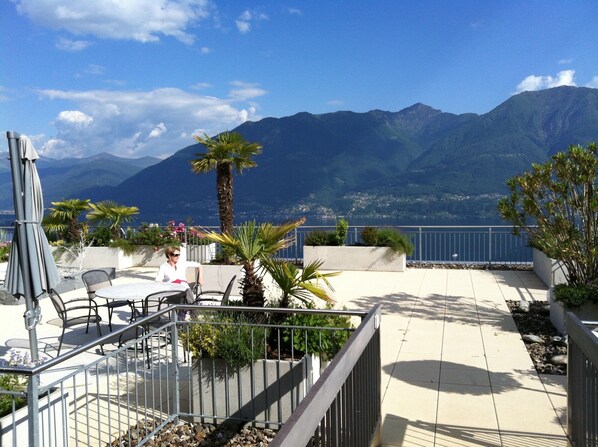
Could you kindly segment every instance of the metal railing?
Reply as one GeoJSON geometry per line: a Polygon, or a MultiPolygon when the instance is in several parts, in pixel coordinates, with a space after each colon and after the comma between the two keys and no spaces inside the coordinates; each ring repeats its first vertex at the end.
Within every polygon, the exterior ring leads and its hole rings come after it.
{"type": "MultiPolygon", "coordinates": [[[[408,235],[415,248],[413,254],[407,257],[408,261],[435,263],[463,263],[494,264],[520,264],[532,262],[532,249],[529,245],[526,232],[518,236],[512,235],[512,226],[387,226],[408,235]]],[[[286,249],[280,251],[277,256],[296,261],[301,261],[303,257],[303,247],[306,237],[310,232],[318,230],[325,231],[334,231],[334,227],[312,226],[301,226],[294,231],[294,244],[286,249]]],[[[362,243],[361,232],[365,227],[359,226],[350,226],[348,231],[346,245],[354,245],[362,243]]]]}
{"type": "MultiPolygon", "coordinates": [[[[355,364],[354,389],[345,389],[343,400],[357,399],[379,416],[380,393],[357,391],[364,386],[367,390],[370,385],[356,382],[381,375],[378,330],[361,330],[361,326],[375,316],[379,322],[379,308],[368,313],[354,311],[234,307],[178,305],[161,311],[32,368],[0,367],[0,375],[12,374],[28,385],[26,391],[0,390],[0,396],[9,400],[12,416],[1,432],[14,430],[25,421],[36,425],[28,442],[33,446],[105,446],[120,439],[126,445],[142,445],[172,422],[187,421],[210,424],[234,420],[260,427],[280,428],[301,402],[309,397],[313,384],[323,370],[321,381],[327,380],[329,368],[335,371],[340,368],[334,360],[328,368],[298,357],[301,347],[308,346],[314,353],[331,351],[324,345],[339,338],[348,342],[337,347],[345,360],[363,347],[351,348],[355,344],[361,345],[368,336],[374,339],[373,346],[367,349],[368,355],[355,364]],[[251,367],[216,365],[215,359],[208,359],[207,367],[198,360],[191,365],[186,359],[189,349],[189,336],[193,331],[214,330],[214,320],[207,317],[221,312],[262,315],[261,321],[232,325],[233,331],[244,329],[245,336],[260,353],[251,367]],[[370,335],[350,336],[354,329],[282,323],[282,316],[291,314],[366,319],[356,330],[370,335]],[[17,411],[17,397],[25,397],[30,409],[37,405],[40,410],[23,417],[17,411]],[[201,316],[196,319],[177,320],[183,310],[200,310],[201,316]],[[89,354],[103,348],[112,350],[89,361],[89,354]],[[277,348],[267,351],[266,341],[277,348]],[[247,372],[246,379],[238,374],[247,372]]],[[[28,428],[16,436],[2,438],[2,445],[25,445],[28,428]]]]}
{"type": "MultiPolygon", "coordinates": [[[[408,235],[415,248],[413,255],[406,257],[408,261],[427,263],[457,263],[494,264],[523,264],[532,262],[532,249],[529,245],[526,232],[517,237],[512,234],[512,226],[388,226],[387,228],[394,228],[408,235]]],[[[294,240],[291,246],[278,252],[276,256],[299,263],[303,261],[303,246],[307,235],[314,230],[334,231],[335,226],[310,226],[302,225],[291,234],[294,240]]],[[[208,248],[198,235],[190,233],[186,226],[177,237],[189,246],[187,259],[200,262],[206,262],[212,259],[216,253],[213,248],[208,248]]],[[[361,232],[365,227],[361,226],[349,226],[346,245],[354,245],[362,243],[361,232]]],[[[12,234],[12,227],[5,227],[7,234],[12,234]]],[[[216,231],[218,227],[205,227],[216,231]]],[[[135,232],[135,227],[131,227],[131,231],[135,232]]]]}
{"type": "Polygon", "coordinates": [[[381,419],[381,379],[380,336],[379,332],[381,309],[379,304],[364,320],[351,339],[343,348],[324,372],[320,381],[315,384],[309,394],[301,403],[289,418],[271,444],[272,447],[292,446],[340,446],[344,447],[373,445],[379,434],[381,419]]]}
{"type": "Polygon", "coordinates": [[[568,334],[568,367],[567,380],[568,384],[567,397],[567,431],[573,446],[598,446],[598,336],[590,330],[588,326],[598,327],[598,322],[582,322],[573,312],[566,312],[566,322],[568,334]]]}

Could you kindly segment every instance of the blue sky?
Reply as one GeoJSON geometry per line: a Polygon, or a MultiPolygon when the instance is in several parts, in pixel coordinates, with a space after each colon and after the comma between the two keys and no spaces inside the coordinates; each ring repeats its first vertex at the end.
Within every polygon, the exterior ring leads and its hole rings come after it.
{"type": "Polygon", "coordinates": [[[210,1],[206,0],[4,0],[0,2],[0,120],[6,129],[29,135],[40,155],[58,158],[108,152],[127,157],[166,156],[194,142],[192,135],[205,132],[211,135],[234,128],[247,120],[286,116],[305,111],[316,114],[347,110],[365,112],[375,109],[397,111],[420,102],[449,113],[487,113],[515,93],[567,84],[598,88],[598,4],[595,0],[543,1],[503,0],[498,1],[392,0],[373,1],[333,0],[210,1]]]}

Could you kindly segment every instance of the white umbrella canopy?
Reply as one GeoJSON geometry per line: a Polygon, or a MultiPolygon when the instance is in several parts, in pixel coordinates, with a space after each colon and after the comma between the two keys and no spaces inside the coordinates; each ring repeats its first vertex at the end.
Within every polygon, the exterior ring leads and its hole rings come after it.
{"type": "Polygon", "coordinates": [[[39,157],[28,137],[14,132],[7,132],[13,183],[13,193],[15,212],[15,228],[6,279],[6,286],[9,292],[18,298],[24,297],[27,310],[24,315],[26,327],[29,331],[30,345],[32,360],[38,360],[37,338],[35,327],[40,318],[38,298],[60,283],[60,277],[41,223],[43,216],[43,194],[35,163],[39,157]]]}

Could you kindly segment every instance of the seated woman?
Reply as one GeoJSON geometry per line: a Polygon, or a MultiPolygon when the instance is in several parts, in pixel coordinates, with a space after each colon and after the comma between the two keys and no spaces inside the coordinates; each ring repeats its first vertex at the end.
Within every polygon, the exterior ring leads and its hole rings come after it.
{"type": "MultiPolygon", "coordinates": [[[[198,283],[200,286],[203,284],[202,267],[199,262],[187,261],[180,261],[180,250],[178,247],[168,246],[165,250],[165,254],[167,261],[160,266],[155,281],[160,282],[182,283],[188,285],[186,277],[186,269],[195,267],[198,271],[198,283]]],[[[193,294],[190,289],[187,295],[187,302],[193,302],[194,299],[193,294]]]]}

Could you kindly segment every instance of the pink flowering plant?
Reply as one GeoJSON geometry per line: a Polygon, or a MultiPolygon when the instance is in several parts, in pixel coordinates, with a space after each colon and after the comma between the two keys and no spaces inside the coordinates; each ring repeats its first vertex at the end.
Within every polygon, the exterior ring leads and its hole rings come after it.
{"type": "Polygon", "coordinates": [[[8,261],[9,253],[10,255],[11,246],[11,242],[9,241],[1,241],[0,244],[0,262],[4,262],[8,261]]]}
{"type": "Polygon", "coordinates": [[[165,227],[161,227],[157,224],[142,224],[138,230],[130,237],[134,245],[150,245],[156,248],[171,245],[178,246],[185,242],[195,245],[200,245],[209,244],[210,242],[203,234],[194,227],[189,226],[182,222],[177,223],[172,219],[165,227]]]}
{"type": "MultiPolygon", "coordinates": [[[[13,394],[16,393],[26,391],[27,381],[26,376],[12,373],[0,374],[0,390],[8,392],[12,394],[0,394],[0,417],[10,414],[13,410],[13,403],[16,410],[28,404],[24,395],[13,394]]],[[[8,358],[0,359],[0,366],[10,366],[22,368],[32,368],[46,361],[50,357],[43,355],[36,363],[32,360],[29,352],[18,350],[13,348],[8,351],[8,358]]]]}

